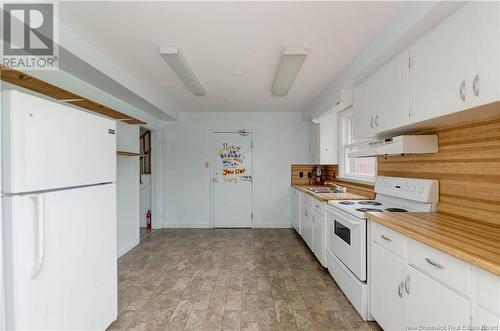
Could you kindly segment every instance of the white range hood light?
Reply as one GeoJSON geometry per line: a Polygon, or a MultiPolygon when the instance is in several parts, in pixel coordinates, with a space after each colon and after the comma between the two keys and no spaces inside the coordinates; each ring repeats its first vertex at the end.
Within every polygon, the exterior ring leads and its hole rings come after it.
{"type": "Polygon", "coordinates": [[[403,135],[398,137],[370,141],[348,145],[348,157],[353,158],[392,155],[417,154],[423,154],[438,153],[438,135],[403,135]]]}
{"type": "Polygon", "coordinates": [[[160,47],[160,54],[170,67],[177,76],[191,92],[194,96],[204,96],[206,92],[180,51],[177,47],[160,47]]]}
{"type": "Polygon", "coordinates": [[[271,91],[273,95],[282,96],[286,96],[294,81],[304,61],[308,51],[304,48],[298,48],[288,47],[283,51],[277,72],[276,73],[271,91]]]}

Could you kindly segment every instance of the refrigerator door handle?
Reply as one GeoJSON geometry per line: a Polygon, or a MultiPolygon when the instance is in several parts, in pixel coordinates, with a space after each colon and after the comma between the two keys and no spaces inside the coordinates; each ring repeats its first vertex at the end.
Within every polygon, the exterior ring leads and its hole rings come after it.
{"type": "Polygon", "coordinates": [[[30,196],[36,202],[36,233],[37,241],[35,246],[36,250],[35,257],[36,255],[36,260],[33,266],[30,279],[34,279],[40,271],[43,265],[44,257],[44,249],[45,225],[44,196],[41,194],[30,196]]]}

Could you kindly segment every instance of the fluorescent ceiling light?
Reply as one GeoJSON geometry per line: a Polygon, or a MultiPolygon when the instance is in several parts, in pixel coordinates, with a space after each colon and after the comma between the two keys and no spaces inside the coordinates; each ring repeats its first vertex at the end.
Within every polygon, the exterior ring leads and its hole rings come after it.
{"type": "Polygon", "coordinates": [[[304,61],[308,51],[304,48],[298,48],[288,47],[283,51],[278,69],[275,76],[273,85],[271,90],[273,95],[286,96],[294,81],[304,61]]]}
{"type": "Polygon", "coordinates": [[[207,93],[191,69],[189,65],[178,48],[176,47],[160,47],[160,54],[174,72],[178,77],[191,92],[194,96],[203,96],[207,93]]]}

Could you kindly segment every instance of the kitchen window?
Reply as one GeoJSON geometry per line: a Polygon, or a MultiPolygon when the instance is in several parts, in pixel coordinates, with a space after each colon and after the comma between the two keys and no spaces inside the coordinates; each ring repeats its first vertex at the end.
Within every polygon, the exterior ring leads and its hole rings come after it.
{"type": "Polygon", "coordinates": [[[377,157],[355,158],[349,158],[347,155],[347,147],[348,145],[356,142],[353,135],[353,110],[352,107],[339,113],[339,133],[340,135],[339,140],[340,144],[339,149],[340,163],[340,177],[344,179],[348,179],[369,182],[373,182],[376,176],[377,170],[377,157]]]}

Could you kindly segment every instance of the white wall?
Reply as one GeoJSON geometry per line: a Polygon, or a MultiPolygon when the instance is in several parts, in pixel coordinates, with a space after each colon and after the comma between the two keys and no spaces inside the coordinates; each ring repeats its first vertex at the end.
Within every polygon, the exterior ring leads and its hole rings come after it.
{"type": "MultiPolygon", "coordinates": [[[[139,157],[118,156],[117,161],[117,254],[119,258],[139,243],[139,157]]],[[[121,122],[117,122],[117,149],[121,151],[135,152],[139,153],[139,127],[136,125],[129,125],[121,122]]]]}
{"type": "Polygon", "coordinates": [[[179,122],[165,122],[162,134],[162,157],[164,213],[167,227],[211,227],[211,169],[205,167],[205,163],[210,161],[210,131],[217,129],[239,129],[254,130],[254,223],[256,227],[291,227],[290,165],[294,163],[308,163],[309,131],[308,122],[304,121],[302,113],[181,113],[179,122]]]}

